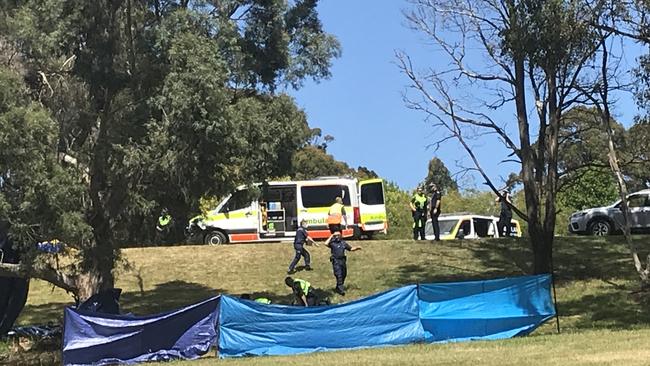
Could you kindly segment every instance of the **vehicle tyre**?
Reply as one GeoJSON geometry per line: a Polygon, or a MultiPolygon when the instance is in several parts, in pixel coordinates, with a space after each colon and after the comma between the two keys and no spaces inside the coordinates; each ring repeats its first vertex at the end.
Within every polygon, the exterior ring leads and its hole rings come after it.
{"type": "Polygon", "coordinates": [[[223,232],[219,231],[214,231],[206,234],[204,238],[204,244],[209,245],[215,246],[218,245],[223,245],[228,243],[228,240],[226,236],[223,232]]]}
{"type": "Polygon", "coordinates": [[[589,234],[595,236],[609,236],[612,232],[612,225],[606,220],[601,219],[597,219],[592,222],[589,226],[589,234]]]}

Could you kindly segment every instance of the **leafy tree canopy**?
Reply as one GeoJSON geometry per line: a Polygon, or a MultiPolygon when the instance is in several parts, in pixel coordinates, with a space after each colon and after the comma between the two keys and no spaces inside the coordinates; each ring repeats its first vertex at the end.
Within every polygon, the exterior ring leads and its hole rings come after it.
{"type": "Polygon", "coordinates": [[[423,183],[425,190],[428,190],[432,184],[436,184],[439,190],[442,192],[458,191],[458,186],[455,180],[451,176],[450,172],[442,161],[439,158],[435,157],[429,160],[427,177],[423,183]]]}
{"type": "Polygon", "coordinates": [[[317,0],[194,0],[102,0],[82,3],[66,0],[32,0],[20,2],[0,1],[0,61],[0,138],[3,145],[1,158],[0,218],[11,221],[13,238],[29,247],[37,240],[60,238],[76,249],[78,265],[58,269],[59,277],[48,276],[46,272],[54,268],[27,268],[30,276],[44,277],[84,298],[99,290],[113,286],[113,271],[122,244],[147,239],[161,210],[166,207],[175,219],[180,234],[189,214],[198,211],[200,197],[223,195],[235,186],[291,173],[294,153],[312,137],[306,117],[289,96],[278,91],[285,87],[299,88],[307,77],[316,80],[328,78],[332,59],[341,54],[337,39],[323,31],[316,9],[317,0]]]}

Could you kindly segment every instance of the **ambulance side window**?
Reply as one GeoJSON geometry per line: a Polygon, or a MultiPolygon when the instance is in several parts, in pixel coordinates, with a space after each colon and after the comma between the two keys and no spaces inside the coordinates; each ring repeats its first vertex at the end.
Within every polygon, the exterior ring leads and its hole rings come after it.
{"type": "Polygon", "coordinates": [[[328,207],[332,205],[337,197],[342,195],[344,205],[349,206],[351,203],[349,190],[347,186],[339,185],[327,185],[325,186],[305,186],[301,187],[301,192],[303,207],[307,208],[318,207],[328,207]]]}
{"type": "Polygon", "coordinates": [[[241,190],[233,193],[228,202],[224,205],[220,211],[222,213],[248,208],[251,204],[251,201],[249,193],[247,190],[241,190]]]}

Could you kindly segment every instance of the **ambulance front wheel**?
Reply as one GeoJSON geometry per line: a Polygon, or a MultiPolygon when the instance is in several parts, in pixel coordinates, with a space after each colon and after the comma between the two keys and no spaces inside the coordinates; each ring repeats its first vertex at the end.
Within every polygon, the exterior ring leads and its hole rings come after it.
{"type": "Polygon", "coordinates": [[[208,245],[220,245],[227,244],[228,241],[226,235],[222,232],[218,231],[214,231],[206,234],[204,238],[204,243],[208,245]]]}

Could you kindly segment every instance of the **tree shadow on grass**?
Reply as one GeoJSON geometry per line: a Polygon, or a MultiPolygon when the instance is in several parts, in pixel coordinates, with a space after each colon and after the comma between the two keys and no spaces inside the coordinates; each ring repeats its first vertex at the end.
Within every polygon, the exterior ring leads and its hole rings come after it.
{"type": "Polygon", "coordinates": [[[452,251],[445,250],[436,253],[436,260],[423,263],[410,263],[401,265],[396,268],[395,272],[385,275],[387,285],[394,287],[417,283],[432,283],[466,281],[491,279],[503,277],[525,275],[528,264],[524,255],[517,249],[504,246],[500,252],[495,252],[486,248],[484,243],[473,240],[446,242],[442,244],[452,251]],[[478,266],[475,257],[481,256],[478,266]]]}
{"type": "MultiPolygon", "coordinates": [[[[132,313],[136,315],[150,315],[173,310],[194,304],[220,294],[222,290],[209,288],[200,284],[181,281],[171,281],[156,285],[153,289],[141,292],[128,292],[122,293],[119,303],[121,313],[132,313]]],[[[45,324],[50,323],[61,324],[63,320],[63,311],[66,306],[75,306],[72,297],[69,302],[55,302],[37,305],[29,304],[25,306],[18,320],[21,325],[36,324],[45,324]]]]}
{"type": "MultiPolygon", "coordinates": [[[[137,315],[152,315],[171,311],[197,303],[225,292],[224,290],[211,288],[201,284],[182,281],[172,281],[156,285],[153,289],[140,292],[127,292],[122,294],[120,298],[120,310],[122,314],[130,313],[137,315]]],[[[69,303],[59,302],[36,305],[26,305],[19,319],[19,323],[23,325],[34,324],[45,324],[49,323],[62,324],[63,318],[63,309],[67,306],[74,306],[72,299],[69,303]]],[[[291,291],[288,287],[286,292],[279,293],[267,291],[255,292],[250,293],[252,299],[263,297],[269,298],[273,304],[291,305],[294,299],[291,291]]],[[[333,291],[316,288],[315,293],[319,299],[333,298],[333,291]]],[[[242,294],[227,294],[238,298],[242,294]]]]}
{"type": "MultiPolygon", "coordinates": [[[[622,237],[595,238],[591,237],[557,237],[554,241],[554,277],[557,286],[563,286],[577,299],[568,301],[558,298],[558,311],[561,317],[566,317],[570,324],[578,328],[612,328],[625,329],[637,326],[646,326],[650,324],[650,294],[646,293],[633,294],[638,288],[637,276],[629,252],[622,237]],[[597,289],[595,293],[577,293],[578,289],[570,287],[575,283],[594,280],[612,285],[597,289]]],[[[483,241],[471,249],[473,257],[479,260],[483,267],[492,269],[480,276],[485,278],[532,274],[532,253],[529,242],[525,239],[496,239],[483,241]]],[[[647,253],[650,248],[648,237],[637,237],[633,240],[642,253],[647,253]]]]}
{"type": "MultiPolygon", "coordinates": [[[[622,237],[599,238],[587,237],[560,237],[555,239],[554,261],[556,285],[563,287],[569,301],[559,298],[558,312],[570,327],[583,328],[602,328],[625,329],[643,326],[650,326],[650,296],[648,292],[635,294],[639,284],[628,249],[625,245],[622,237]],[[584,282],[586,286],[593,287],[589,292],[581,293],[580,287],[574,287],[577,282],[584,282]],[[595,281],[595,285],[587,285],[588,281],[595,281]],[[609,284],[603,287],[597,284],[609,284]]],[[[387,285],[392,286],[399,286],[416,283],[429,283],[491,279],[532,274],[532,253],[529,242],[525,239],[493,239],[478,241],[460,241],[441,244],[449,247],[437,254],[436,259],[427,263],[410,263],[399,266],[394,273],[385,276],[387,285]],[[463,249],[458,251],[452,249],[463,249]]],[[[633,239],[644,257],[650,248],[648,237],[637,237],[633,239]]]]}
{"type": "Polygon", "coordinates": [[[433,264],[407,264],[397,267],[395,272],[386,281],[387,286],[398,287],[418,283],[422,284],[431,283],[456,282],[463,281],[482,280],[502,277],[506,276],[506,272],[496,270],[484,271],[477,271],[470,268],[448,265],[443,263],[433,264]]]}
{"type": "Polygon", "coordinates": [[[627,329],[638,327],[646,327],[650,326],[650,300],[647,293],[636,294],[629,291],[624,292],[615,290],[604,293],[586,295],[578,299],[571,301],[562,302],[558,305],[560,314],[566,317],[576,316],[577,320],[571,322],[572,326],[583,329],[588,328],[627,329]]]}
{"type": "Polygon", "coordinates": [[[129,292],[123,293],[120,299],[120,309],[122,313],[132,313],[138,315],[147,315],[160,313],[174,310],[197,303],[220,294],[224,291],[220,289],[215,289],[196,283],[181,281],[171,281],[155,285],[153,289],[141,292],[129,292]]]}
{"type": "MultiPolygon", "coordinates": [[[[554,273],[557,284],[570,281],[597,279],[607,281],[619,279],[635,279],[635,274],[629,251],[622,243],[623,239],[618,237],[606,238],[580,237],[559,237],[554,239],[554,273]]],[[[523,274],[532,274],[532,253],[529,242],[523,239],[497,239],[481,241],[481,245],[477,246],[473,249],[473,256],[480,261],[484,267],[502,269],[506,273],[515,268],[523,274]]],[[[647,238],[637,237],[634,243],[646,251],[650,248],[647,238]]]]}
{"type": "Polygon", "coordinates": [[[26,305],[18,318],[15,326],[22,325],[47,324],[49,323],[62,324],[63,318],[63,309],[67,306],[73,306],[75,301],[71,301],[67,303],[63,302],[57,302],[35,305],[26,305]]]}

